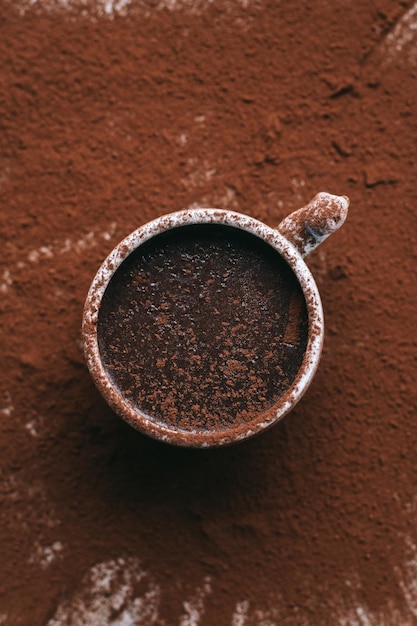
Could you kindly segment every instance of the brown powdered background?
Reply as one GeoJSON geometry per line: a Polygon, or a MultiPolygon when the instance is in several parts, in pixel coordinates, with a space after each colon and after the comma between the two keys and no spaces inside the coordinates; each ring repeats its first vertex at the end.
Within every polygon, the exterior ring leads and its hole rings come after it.
{"type": "Polygon", "coordinates": [[[0,109],[1,293],[0,624],[8,626],[405,626],[417,624],[416,299],[416,130],[417,4],[392,0],[324,0],[319,2],[263,0],[98,0],[94,3],[0,0],[0,109]],[[134,431],[110,411],[95,389],[84,364],[80,341],[81,314],[86,293],[98,266],[115,244],[137,226],[163,213],[197,205],[236,209],[274,225],[321,190],[350,196],[351,208],[347,224],[312,255],[310,264],[321,292],[326,316],[326,343],[319,371],[306,396],[286,419],[264,434],[236,447],[207,451],[178,449],[155,442],[134,431]]]}

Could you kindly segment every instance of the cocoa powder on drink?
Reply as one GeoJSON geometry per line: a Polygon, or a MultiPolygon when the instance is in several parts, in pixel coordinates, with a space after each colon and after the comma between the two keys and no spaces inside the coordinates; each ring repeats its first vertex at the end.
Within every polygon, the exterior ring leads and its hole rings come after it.
{"type": "Polygon", "coordinates": [[[116,272],[106,290],[100,308],[97,331],[101,358],[112,380],[121,393],[133,406],[153,419],[181,431],[216,432],[233,428],[252,421],[276,403],[290,387],[300,369],[307,344],[308,314],[302,291],[294,274],[278,252],[255,236],[231,227],[206,225],[174,229],[151,239],[130,255],[116,272]]]}
{"type": "Polygon", "coordinates": [[[0,622],[2,626],[145,626],[359,626],[412,626],[416,620],[415,566],[416,560],[416,279],[416,36],[414,3],[393,0],[320,2],[260,0],[139,0],[112,2],[1,0],[0,5],[0,175],[1,237],[0,302],[1,323],[0,486],[0,622]],[[111,411],[95,388],[83,359],[80,331],[83,303],[98,266],[119,241],[137,227],[160,215],[198,205],[240,211],[274,226],[321,190],[349,196],[351,205],[347,223],[307,259],[321,293],[325,315],[325,346],[315,380],[294,410],[272,429],[239,445],[209,451],[174,448],[139,434],[111,411]]]}

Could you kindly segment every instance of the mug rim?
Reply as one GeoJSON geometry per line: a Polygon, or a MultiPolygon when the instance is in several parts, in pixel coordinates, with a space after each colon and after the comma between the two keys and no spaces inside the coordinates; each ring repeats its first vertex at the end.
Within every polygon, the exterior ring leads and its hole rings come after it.
{"type": "Polygon", "coordinates": [[[277,230],[250,216],[232,211],[214,208],[193,208],[163,215],[134,230],[113,249],[101,265],[92,282],[86,300],[83,313],[82,336],[85,356],[88,368],[95,384],[107,402],[115,412],[137,430],[159,440],[176,445],[190,447],[210,447],[226,445],[249,438],[277,423],[298,403],[313,379],[321,356],[324,334],[324,319],[320,295],[315,280],[298,250],[277,230]],[[249,422],[226,430],[205,432],[176,429],[156,420],[128,402],[107,373],[102,361],[98,344],[97,327],[102,298],[114,274],[130,254],[147,241],[159,234],[176,228],[199,224],[212,224],[234,227],[256,236],[274,248],[286,261],[296,276],[304,296],[308,313],[308,340],[301,365],[294,380],[286,392],[270,407],[249,422]]]}

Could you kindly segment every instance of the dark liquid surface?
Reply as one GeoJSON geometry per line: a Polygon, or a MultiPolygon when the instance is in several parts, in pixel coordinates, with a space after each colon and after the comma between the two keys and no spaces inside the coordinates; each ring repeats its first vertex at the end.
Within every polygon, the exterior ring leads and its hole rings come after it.
{"type": "Polygon", "coordinates": [[[98,338],[101,357],[110,377],[130,403],[157,421],[185,431],[220,431],[249,422],[274,404],[291,385],[301,365],[308,338],[308,314],[301,288],[290,267],[275,250],[253,235],[230,227],[213,225],[198,225],[176,229],[153,238],[129,256],[118,269],[109,284],[103,298],[98,321],[98,338]]]}

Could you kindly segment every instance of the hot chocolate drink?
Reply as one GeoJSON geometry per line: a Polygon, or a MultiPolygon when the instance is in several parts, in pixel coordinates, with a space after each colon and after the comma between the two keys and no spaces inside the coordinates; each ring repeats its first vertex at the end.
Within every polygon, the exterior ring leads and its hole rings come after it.
{"type": "Polygon", "coordinates": [[[292,270],[278,252],[254,235],[229,226],[200,224],[174,229],[154,237],[134,251],[120,266],[109,283],[101,304],[97,330],[101,359],[110,377],[128,402],[154,420],[183,431],[209,432],[226,430],[251,421],[274,405],[292,384],[301,366],[308,339],[308,313],[302,290],[292,270]]]}

